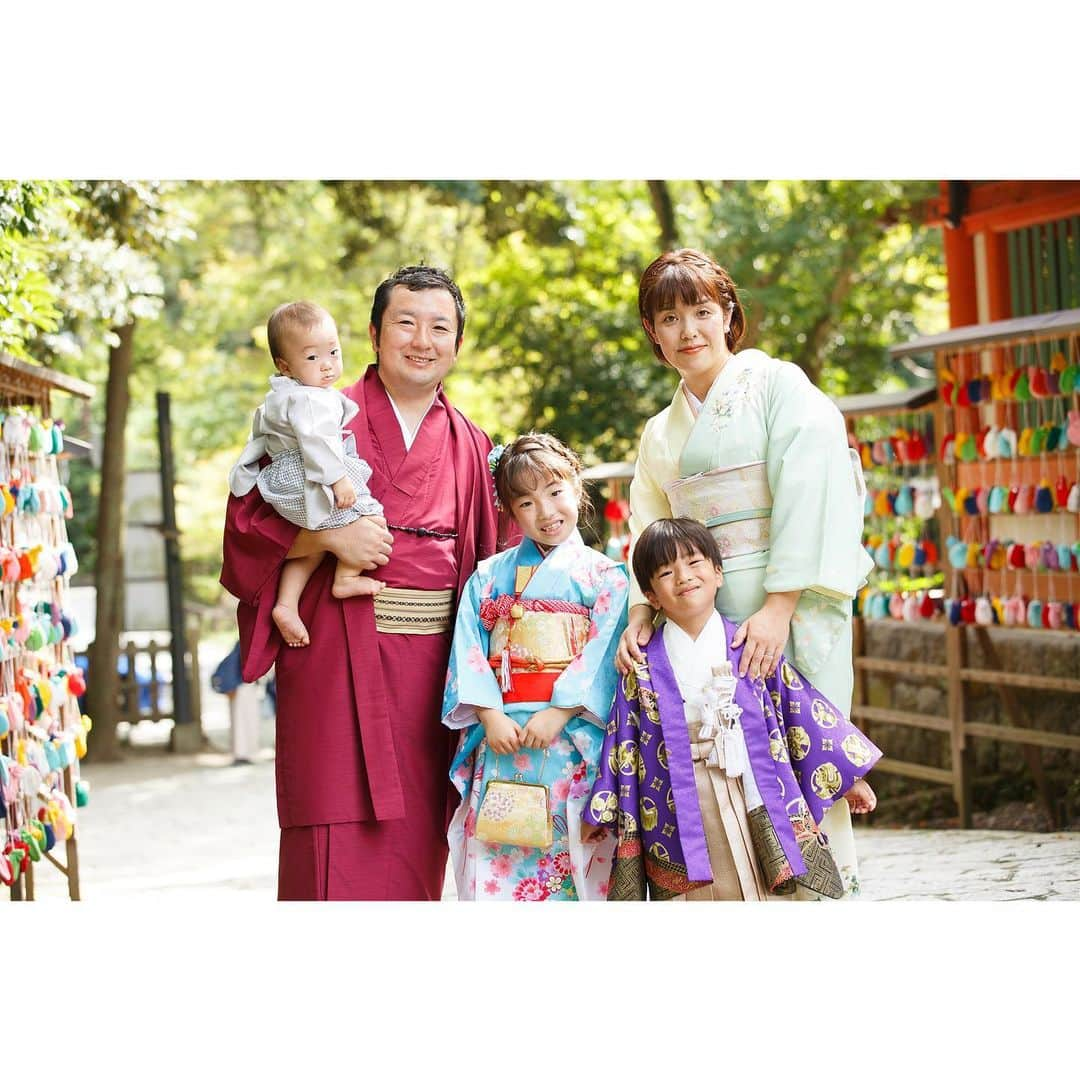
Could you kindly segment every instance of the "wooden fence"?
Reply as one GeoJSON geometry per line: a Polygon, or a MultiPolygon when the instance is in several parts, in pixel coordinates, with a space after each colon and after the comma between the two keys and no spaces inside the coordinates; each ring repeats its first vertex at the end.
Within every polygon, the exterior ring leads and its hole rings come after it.
{"type": "Polygon", "coordinates": [[[879,658],[865,655],[865,629],[861,618],[854,619],[855,680],[851,718],[860,725],[883,723],[945,733],[949,736],[950,769],[886,757],[875,766],[876,772],[896,774],[952,787],[962,828],[971,828],[973,767],[972,738],[985,738],[1020,744],[1048,811],[1052,814],[1042,769],[1041,747],[1080,751],[1080,736],[1033,728],[1017,697],[1016,690],[1080,694],[1080,679],[1036,675],[1003,669],[990,631],[980,626],[945,626],[945,664],[933,664],[879,658]],[[894,678],[943,681],[946,687],[947,715],[942,716],[871,706],[866,679],[870,675],[894,678]],[[999,693],[1008,724],[975,723],[967,719],[966,684],[990,685],[999,693]],[[967,667],[969,628],[989,668],[967,667]]]}
{"type": "MultiPolygon", "coordinates": [[[[159,656],[170,656],[169,634],[165,634],[163,643],[151,638],[144,646],[129,640],[119,654],[126,658],[126,669],[120,678],[118,709],[118,719],[134,724],[142,720],[157,722],[166,719],[174,719],[172,704],[172,676],[162,678],[159,669],[159,656]],[[140,656],[148,657],[148,681],[140,681],[139,676],[145,669],[138,661],[140,656]],[[168,703],[162,704],[163,691],[167,691],[168,703]]],[[[201,681],[198,657],[199,634],[197,630],[189,626],[186,631],[187,647],[185,657],[189,675],[192,722],[201,724],[201,681]]]]}

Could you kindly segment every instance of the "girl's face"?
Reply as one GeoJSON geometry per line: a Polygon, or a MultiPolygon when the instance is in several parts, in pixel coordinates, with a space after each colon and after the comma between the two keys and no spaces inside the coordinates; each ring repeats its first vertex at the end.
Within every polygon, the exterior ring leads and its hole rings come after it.
{"type": "Polygon", "coordinates": [[[565,541],[576,530],[579,512],[578,508],[581,494],[579,483],[550,474],[536,477],[534,487],[512,500],[510,510],[525,535],[544,548],[551,548],[565,541]]]}
{"type": "Polygon", "coordinates": [[[731,354],[726,343],[725,334],[729,320],[722,305],[704,297],[692,305],[677,299],[674,307],[655,312],[652,321],[645,321],[645,328],[651,339],[660,346],[666,361],[676,369],[694,392],[702,385],[707,390],[731,354]]]}

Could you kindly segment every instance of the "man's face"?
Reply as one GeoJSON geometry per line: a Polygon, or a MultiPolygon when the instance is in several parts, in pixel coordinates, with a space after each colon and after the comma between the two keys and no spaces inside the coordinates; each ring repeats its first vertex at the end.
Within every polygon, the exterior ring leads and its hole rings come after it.
{"type": "Polygon", "coordinates": [[[434,390],[450,370],[456,358],[457,313],[453,297],[446,289],[432,288],[413,292],[401,284],[392,289],[382,320],[381,329],[377,334],[374,324],[369,324],[369,334],[378,358],[380,379],[393,396],[417,396],[434,390]]]}

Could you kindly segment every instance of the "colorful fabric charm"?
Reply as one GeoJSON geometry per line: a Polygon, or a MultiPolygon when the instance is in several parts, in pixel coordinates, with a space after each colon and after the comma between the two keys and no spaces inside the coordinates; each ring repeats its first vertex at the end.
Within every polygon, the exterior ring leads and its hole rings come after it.
{"type": "Polygon", "coordinates": [[[1080,446],[1080,410],[1070,410],[1068,414],[1067,436],[1070,443],[1076,446],[1080,446]]]}

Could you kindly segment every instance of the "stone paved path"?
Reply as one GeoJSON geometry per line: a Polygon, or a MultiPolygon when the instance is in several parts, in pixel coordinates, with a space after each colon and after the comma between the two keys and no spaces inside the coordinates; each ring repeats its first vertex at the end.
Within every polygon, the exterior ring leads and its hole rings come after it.
{"type": "MultiPolygon", "coordinates": [[[[80,814],[80,875],[83,899],[92,904],[179,897],[264,905],[275,898],[278,832],[275,809],[272,718],[262,719],[260,758],[251,766],[234,767],[230,765],[226,701],[206,684],[203,689],[203,726],[215,750],[191,756],[173,755],[163,750],[169,734],[165,725],[142,724],[132,734],[133,748],[127,761],[112,765],[86,765],[82,774],[91,784],[91,802],[80,814]]],[[[948,900],[1080,899],[1080,832],[1050,834],[994,831],[904,830],[862,827],[857,830],[863,898],[873,900],[943,899],[948,900]]],[[[42,862],[36,872],[37,897],[42,901],[66,900],[66,882],[54,868],[42,862]]],[[[220,656],[199,654],[206,680],[220,656]]],[[[453,898],[453,881],[448,874],[446,898],[453,898]]]]}
{"type": "MultiPolygon", "coordinates": [[[[92,798],[81,819],[80,861],[83,896],[89,904],[182,895],[261,903],[274,900],[277,838],[272,752],[267,746],[256,765],[232,768],[225,753],[206,753],[187,758],[144,749],[123,764],[88,766],[83,773],[91,782],[92,798]]],[[[936,899],[955,900],[1080,899],[1080,833],[1035,834],[1018,832],[858,829],[864,900],[936,899]]],[[[64,898],[65,888],[60,874],[43,864],[36,875],[40,899],[64,898]]]]}

